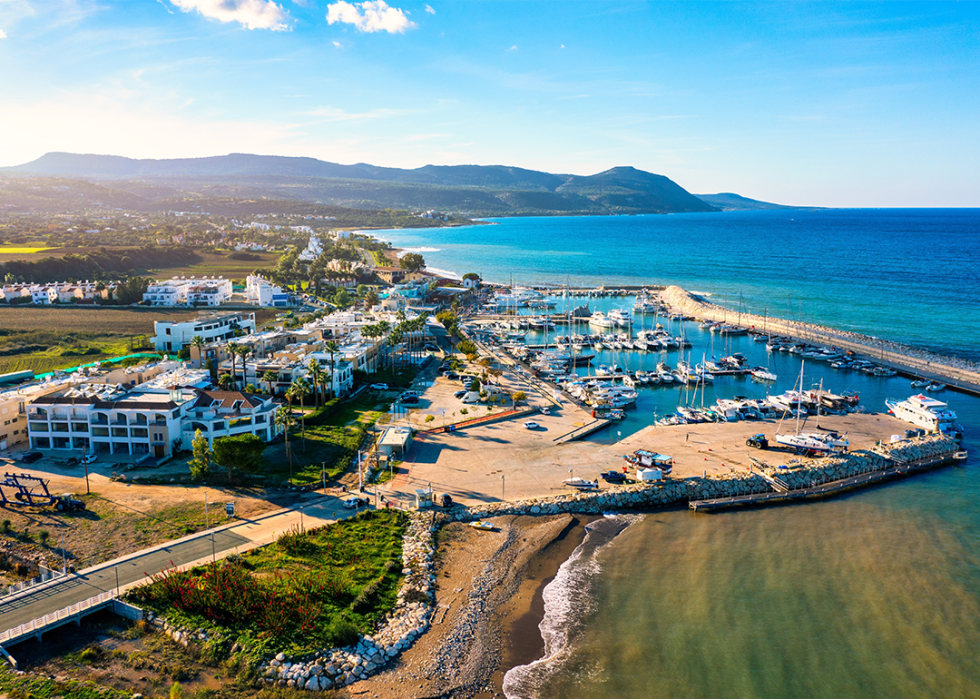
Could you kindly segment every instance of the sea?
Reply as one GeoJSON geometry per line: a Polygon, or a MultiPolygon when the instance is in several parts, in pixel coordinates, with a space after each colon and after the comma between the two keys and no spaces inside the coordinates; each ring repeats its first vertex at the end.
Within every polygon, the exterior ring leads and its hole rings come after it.
{"type": "MultiPolygon", "coordinates": [[[[836,699],[980,697],[980,399],[948,390],[938,394],[960,416],[967,462],[822,502],[706,515],[677,510],[636,515],[611,513],[590,524],[584,541],[544,590],[544,656],[507,670],[503,688],[508,699],[707,697],[836,699]]],[[[969,362],[980,361],[980,210],[793,210],[652,216],[495,219],[472,227],[375,232],[398,247],[421,252],[430,266],[458,274],[477,271],[486,281],[584,286],[678,284],[729,307],[827,325],[949,354],[969,362]]],[[[869,377],[774,352],[746,337],[718,338],[690,323],[674,323],[670,329],[692,341],[691,360],[742,352],[753,365],[767,366],[780,377],[771,386],[744,379],[717,379],[702,399],[788,391],[803,372],[805,384],[858,392],[865,411],[884,411],[884,398],[912,395],[907,379],[869,377]]],[[[646,388],[625,421],[592,438],[613,443],[683,403],[702,400],[685,389],[646,388]]],[[[596,361],[643,370],[663,357],[623,351],[600,354],[596,361]]],[[[589,302],[592,309],[630,308],[632,298],[567,299],[555,293],[556,304],[589,302]]],[[[639,328],[669,320],[640,317],[639,328]]]]}

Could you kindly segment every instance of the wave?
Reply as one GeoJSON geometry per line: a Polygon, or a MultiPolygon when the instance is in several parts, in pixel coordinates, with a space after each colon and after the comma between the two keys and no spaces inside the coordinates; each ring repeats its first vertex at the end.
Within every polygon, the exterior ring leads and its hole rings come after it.
{"type": "Polygon", "coordinates": [[[511,668],[503,678],[503,691],[506,699],[533,699],[546,681],[560,669],[572,650],[572,639],[594,607],[593,583],[601,570],[598,553],[627,527],[641,519],[641,515],[625,515],[607,514],[586,526],[586,537],[561,566],[554,579],[543,590],[544,614],[539,626],[545,649],[543,657],[528,664],[511,668]]]}
{"type": "Polygon", "coordinates": [[[442,248],[428,247],[421,246],[419,247],[408,247],[400,249],[397,253],[397,255],[399,258],[408,253],[440,252],[442,248]]]}

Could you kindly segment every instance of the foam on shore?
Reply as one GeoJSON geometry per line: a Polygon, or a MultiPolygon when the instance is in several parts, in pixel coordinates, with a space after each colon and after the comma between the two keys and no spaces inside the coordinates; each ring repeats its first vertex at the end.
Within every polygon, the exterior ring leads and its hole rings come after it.
{"type": "Polygon", "coordinates": [[[544,615],[539,625],[544,647],[544,655],[533,662],[510,669],[503,678],[503,691],[507,699],[532,699],[547,680],[560,669],[570,653],[576,634],[594,608],[593,584],[601,569],[598,557],[599,552],[627,527],[641,519],[642,515],[609,515],[587,525],[584,540],[561,566],[554,580],[543,589],[544,615]]]}

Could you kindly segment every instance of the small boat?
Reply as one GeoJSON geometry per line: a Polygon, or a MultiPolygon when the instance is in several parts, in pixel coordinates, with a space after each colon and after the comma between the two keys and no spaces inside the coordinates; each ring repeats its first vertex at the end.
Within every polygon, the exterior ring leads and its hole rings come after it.
{"type": "Polygon", "coordinates": [[[930,385],[931,381],[927,379],[920,380],[915,380],[910,383],[910,387],[914,389],[922,388],[926,388],[930,385]]]}
{"type": "Polygon", "coordinates": [[[769,381],[777,381],[777,375],[769,371],[763,367],[757,367],[751,371],[751,375],[758,380],[769,381]]]}
{"type": "Polygon", "coordinates": [[[478,520],[478,521],[469,522],[468,526],[478,530],[485,531],[490,531],[494,530],[494,524],[484,521],[478,520]]]}
{"type": "Polygon", "coordinates": [[[566,486],[575,488],[581,490],[598,490],[598,479],[591,481],[578,477],[573,478],[566,479],[562,482],[566,486]]]}
{"type": "Polygon", "coordinates": [[[943,384],[936,382],[929,384],[925,389],[926,391],[931,392],[937,392],[945,390],[946,386],[943,384]]]}

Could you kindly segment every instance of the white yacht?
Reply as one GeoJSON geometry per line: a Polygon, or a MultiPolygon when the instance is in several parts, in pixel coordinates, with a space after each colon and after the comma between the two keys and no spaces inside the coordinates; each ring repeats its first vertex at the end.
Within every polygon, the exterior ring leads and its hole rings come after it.
{"type": "Polygon", "coordinates": [[[617,327],[617,322],[604,314],[602,311],[595,311],[589,319],[589,325],[600,328],[612,328],[617,327]]]}
{"type": "Polygon", "coordinates": [[[623,327],[631,327],[632,321],[630,314],[626,311],[619,309],[614,309],[609,312],[607,318],[613,321],[616,326],[623,327]]]}
{"type": "Polygon", "coordinates": [[[846,451],[850,442],[845,438],[833,432],[821,433],[776,434],[775,440],[779,444],[793,448],[799,453],[816,452],[825,453],[839,451],[846,451]]]}
{"type": "Polygon", "coordinates": [[[940,432],[956,438],[961,438],[962,429],[958,423],[956,414],[947,408],[947,403],[919,393],[903,401],[895,399],[886,399],[885,403],[892,415],[899,419],[925,429],[932,432],[940,432]]]}

